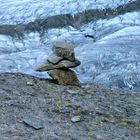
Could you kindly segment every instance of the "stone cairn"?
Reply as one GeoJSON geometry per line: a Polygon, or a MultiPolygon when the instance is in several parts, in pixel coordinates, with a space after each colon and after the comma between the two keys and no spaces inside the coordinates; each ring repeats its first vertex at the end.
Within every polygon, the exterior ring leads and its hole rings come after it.
{"type": "Polygon", "coordinates": [[[66,43],[63,41],[57,41],[55,42],[54,43],[52,49],[53,54],[48,58],[46,62],[37,68],[36,71],[42,72],[44,71],[48,71],[48,73],[52,78],[55,83],[62,85],[71,85],[80,86],[80,83],[77,77],[75,72],[69,68],[73,68],[78,66],[82,63],[77,59],[75,58],[74,47],[72,44],[66,43]]]}

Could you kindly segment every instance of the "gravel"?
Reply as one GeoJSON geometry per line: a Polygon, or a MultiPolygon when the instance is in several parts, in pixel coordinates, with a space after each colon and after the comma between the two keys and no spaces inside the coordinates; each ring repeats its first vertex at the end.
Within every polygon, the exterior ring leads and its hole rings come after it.
{"type": "Polygon", "coordinates": [[[47,79],[41,79],[33,77],[28,75],[18,74],[5,73],[0,75],[0,132],[0,140],[57,140],[140,140],[140,93],[133,92],[129,91],[115,91],[111,89],[104,88],[93,84],[85,84],[80,87],[72,86],[64,86],[53,84],[51,80],[47,79]],[[27,116],[34,116],[32,117],[28,117],[29,121],[28,120],[29,125],[24,123],[27,116]],[[75,117],[77,122],[73,123],[71,119],[75,117]],[[35,129],[36,125],[40,127],[41,125],[41,129],[35,129]]]}

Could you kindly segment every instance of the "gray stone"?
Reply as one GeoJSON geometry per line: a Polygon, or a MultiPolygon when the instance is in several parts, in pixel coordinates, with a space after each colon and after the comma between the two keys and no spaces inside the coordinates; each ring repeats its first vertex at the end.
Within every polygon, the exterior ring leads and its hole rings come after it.
{"type": "Polygon", "coordinates": [[[75,116],[71,118],[71,120],[73,123],[80,122],[81,121],[81,117],[79,116],[75,116]]]}
{"type": "Polygon", "coordinates": [[[63,58],[55,55],[53,54],[46,60],[49,62],[53,64],[56,64],[62,60],[63,58]]]}
{"type": "Polygon", "coordinates": [[[77,77],[74,71],[70,70],[66,70],[56,69],[54,70],[49,70],[48,73],[52,78],[54,80],[55,80],[56,83],[60,85],[71,85],[80,86],[80,82],[77,77]]]}
{"type": "Polygon", "coordinates": [[[68,60],[63,60],[56,64],[49,63],[48,61],[43,64],[36,69],[36,71],[42,72],[45,71],[56,69],[64,69],[73,68],[78,66],[82,63],[77,59],[76,58],[74,62],[72,62],[68,60]]]}
{"type": "Polygon", "coordinates": [[[54,54],[60,57],[67,59],[71,61],[74,61],[75,59],[74,49],[74,45],[73,45],[69,43],[67,43],[63,41],[57,41],[55,42],[54,42],[52,50],[54,54]]]}
{"type": "Polygon", "coordinates": [[[23,118],[23,122],[33,128],[37,130],[44,128],[43,127],[43,122],[37,118],[36,118],[33,116],[25,116],[27,117],[23,118]]]}

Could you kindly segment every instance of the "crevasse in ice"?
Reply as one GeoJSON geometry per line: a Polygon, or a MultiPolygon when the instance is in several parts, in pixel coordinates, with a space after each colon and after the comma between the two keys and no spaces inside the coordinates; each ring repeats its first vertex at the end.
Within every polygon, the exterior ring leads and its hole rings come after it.
{"type": "Polygon", "coordinates": [[[75,49],[76,55],[82,63],[79,67],[75,69],[75,70],[82,83],[98,83],[109,87],[126,88],[136,89],[139,90],[140,84],[140,43],[140,2],[135,0],[113,0],[72,0],[67,1],[63,0],[59,1],[55,0],[48,1],[44,0],[24,0],[20,1],[8,0],[0,1],[2,3],[0,11],[0,72],[20,72],[30,74],[39,77],[48,77],[47,72],[40,73],[34,71],[35,67],[44,61],[51,52],[51,45],[54,40],[59,39],[63,39],[69,42],[73,42],[76,47],[75,49]]]}

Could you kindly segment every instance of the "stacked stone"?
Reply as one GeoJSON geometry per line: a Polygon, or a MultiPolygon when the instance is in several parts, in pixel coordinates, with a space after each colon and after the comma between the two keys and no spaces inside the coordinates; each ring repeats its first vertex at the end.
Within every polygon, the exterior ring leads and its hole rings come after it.
{"type": "Polygon", "coordinates": [[[72,44],[66,43],[63,41],[58,41],[54,42],[52,49],[53,54],[49,57],[45,63],[37,68],[36,71],[41,71],[39,72],[48,71],[48,73],[57,84],[66,85],[73,85],[80,86],[80,83],[74,71],[69,68],[74,68],[80,65],[81,64],[79,60],[75,58],[74,47],[72,44]]]}

